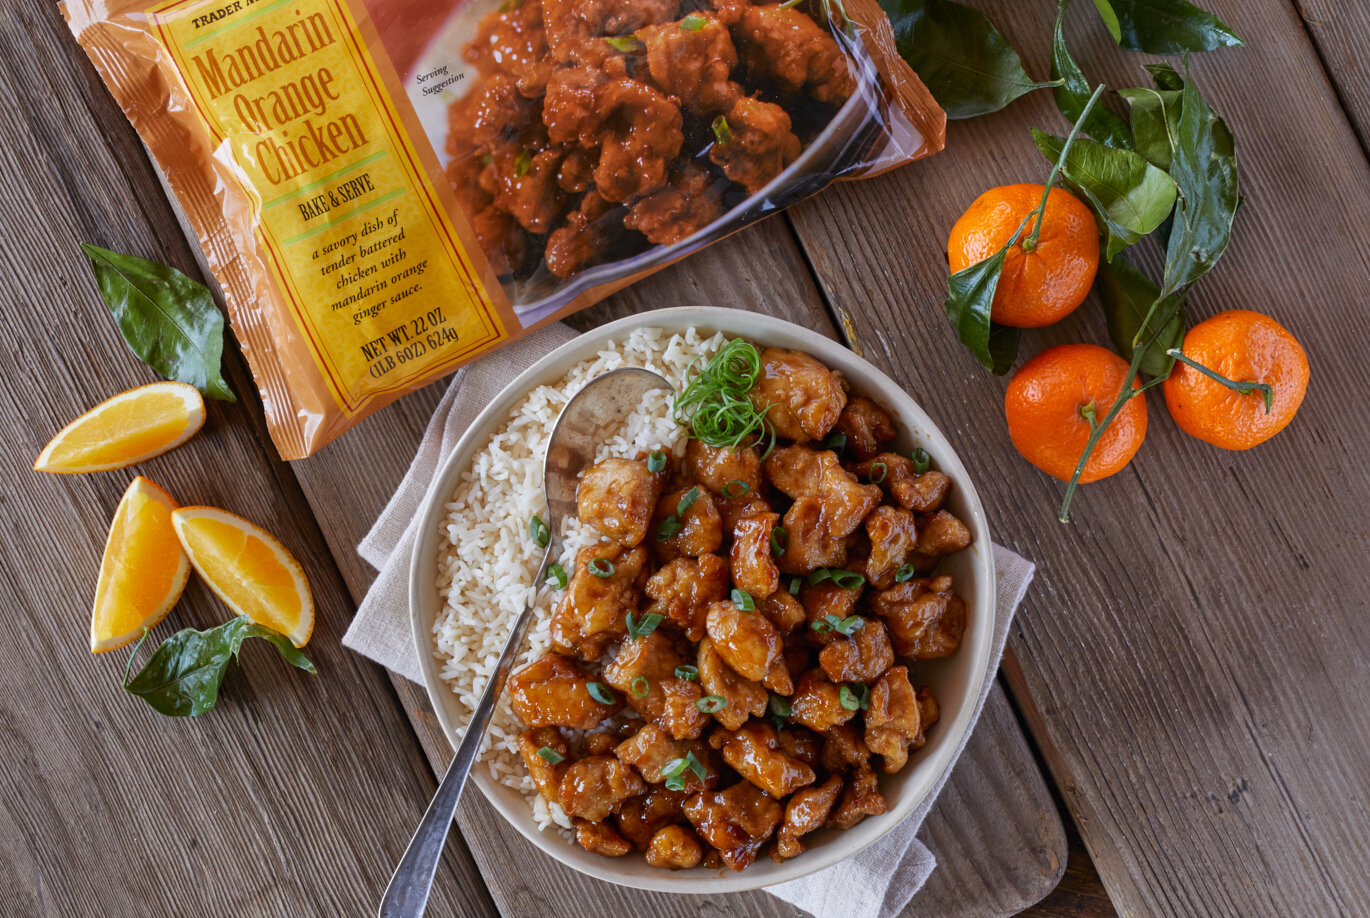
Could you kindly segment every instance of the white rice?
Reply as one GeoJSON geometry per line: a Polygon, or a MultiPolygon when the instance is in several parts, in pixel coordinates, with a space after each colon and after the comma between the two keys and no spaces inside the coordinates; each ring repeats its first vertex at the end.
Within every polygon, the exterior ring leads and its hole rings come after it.
{"type": "MultiPolygon", "coordinates": [[[[618,367],[641,366],[659,373],[680,390],[695,359],[712,355],[725,341],[721,334],[703,339],[695,329],[674,335],[655,328],[639,328],[623,340],[608,342],[596,356],[577,365],[558,384],[533,389],[473,459],[447,504],[440,534],[437,585],[444,605],[434,624],[435,646],[443,678],[468,712],[474,709],[515,619],[536,592],[536,615],[515,668],[550,650],[549,617],[561,591],[533,584],[541,554],[527,532],[531,516],[545,514],[541,477],[547,441],[564,404],[588,381],[618,367]]],[[[548,803],[537,793],[516,746],[520,728],[505,695],[494,716],[481,758],[495,780],[525,794],[539,829],[554,826],[567,833],[572,823],[558,805],[548,803]]],[[[670,393],[655,389],[629,418],[620,434],[602,445],[595,459],[638,456],[641,452],[660,449],[679,457],[684,449],[684,430],[672,420],[670,393]]],[[[571,573],[576,550],[600,538],[573,518],[563,523],[560,564],[571,573]]]]}

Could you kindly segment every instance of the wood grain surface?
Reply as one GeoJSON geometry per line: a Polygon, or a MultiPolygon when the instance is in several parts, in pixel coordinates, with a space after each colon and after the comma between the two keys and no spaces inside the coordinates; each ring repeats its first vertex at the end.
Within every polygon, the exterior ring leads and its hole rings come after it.
{"type": "MultiPolygon", "coordinates": [[[[1065,126],[1045,94],[1023,99],[1001,114],[952,126],[945,156],[871,181],[837,187],[789,212],[806,254],[859,350],[891,371],[939,420],[982,487],[996,535],[1041,563],[1039,578],[1013,628],[1005,671],[1115,904],[1124,915],[1362,915],[1370,911],[1370,707],[1367,535],[1364,513],[1370,440],[1354,395],[1370,368],[1359,339],[1370,272],[1362,229],[1370,218],[1370,168],[1295,7],[1285,2],[1208,2],[1250,45],[1191,59],[1196,80],[1236,132],[1246,200],[1229,253],[1191,298],[1192,314],[1200,318],[1234,306],[1271,312],[1303,341],[1314,370],[1300,417],[1278,438],[1246,454],[1220,451],[1181,434],[1154,398],[1147,445],[1122,475],[1081,489],[1069,527],[1054,521],[1063,486],[1036,473],[1013,453],[1002,418],[1003,381],[991,378],[959,347],[941,311],[946,231],[975,195],[998,183],[1041,180],[1048,168],[1029,140],[1028,125],[1065,126]]],[[[1086,4],[1077,4],[1069,35],[1086,72],[1115,86],[1138,85],[1145,56],[1118,52],[1086,4]]],[[[1038,75],[1048,72],[1041,4],[996,4],[995,17],[1038,75]]],[[[1335,37],[1347,60],[1359,60],[1369,40],[1363,6],[1327,3],[1315,28],[1335,37]]],[[[1094,299],[1053,329],[1025,335],[1024,356],[1065,340],[1108,343],[1094,299]]]]}

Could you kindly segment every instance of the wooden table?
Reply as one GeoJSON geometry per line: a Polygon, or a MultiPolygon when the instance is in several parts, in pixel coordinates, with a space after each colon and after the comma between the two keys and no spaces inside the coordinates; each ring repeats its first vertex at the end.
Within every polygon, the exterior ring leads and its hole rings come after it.
{"type": "MultiPolygon", "coordinates": [[[[1044,174],[1025,128],[1061,124],[1042,93],[989,118],[952,126],[946,154],[873,181],[835,187],[577,316],[581,328],[631,311],[710,302],[777,314],[833,333],[899,380],[941,424],[977,478],[996,539],[1039,562],[1039,576],[1012,630],[1003,682],[922,834],[942,863],[908,915],[1227,915],[1353,915],[1370,913],[1370,684],[1366,502],[1370,447],[1362,387],[1369,368],[1359,337],[1370,268],[1362,238],[1370,219],[1370,76],[1360,52],[1370,40],[1367,8],[1323,0],[1208,0],[1250,47],[1195,59],[1196,76],[1237,133],[1247,201],[1232,250],[1193,301],[1199,316],[1241,305],[1273,313],[1301,338],[1313,364],[1313,384],[1297,422],[1273,442],[1247,454],[1219,452],[1180,434],[1154,400],[1149,444],[1123,475],[1083,489],[1071,527],[1054,522],[1060,489],[1013,454],[1001,418],[1002,381],[989,378],[957,347],[941,313],[945,229],[979,190],[1044,174]]],[[[369,913],[449,754],[422,691],[341,648],[338,640],[373,575],[353,548],[398,481],[440,394],[439,385],[397,403],[312,459],[287,465],[274,457],[241,355],[224,358],[239,405],[212,404],[207,429],[187,446],[140,469],[184,500],[235,509],[279,534],[307,567],[320,609],[310,653],[321,675],[307,679],[262,650],[248,650],[213,713],[188,722],[161,718],[117,688],[124,656],[86,653],[87,608],[107,524],[128,476],[39,477],[28,466],[55,429],[102,397],[152,378],[125,350],[95,293],[75,243],[88,241],[168,262],[196,275],[198,264],[136,138],[47,0],[8,0],[0,24],[0,71],[10,96],[0,111],[0,318],[9,341],[0,358],[10,395],[0,403],[6,537],[0,546],[11,628],[0,655],[0,912],[29,915],[345,915],[369,913]]],[[[760,893],[714,902],[672,900],[593,882],[541,858],[472,794],[441,868],[433,915],[794,914],[760,893]]],[[[983,3],[1038,74],[1044,73],[1050,2],[983,3]]],[[[1088,72],[1117,86],[1140,82],[1136,65],[1083,18],[1071,41],[1088,72]]],[[[1061,341],[1107,340],[1092,302],[1059,327],[1027,337],[1026,354],[1061,341]]],[[[171,622],[206,627],[225,613],[195,582],[171,622]]]]}

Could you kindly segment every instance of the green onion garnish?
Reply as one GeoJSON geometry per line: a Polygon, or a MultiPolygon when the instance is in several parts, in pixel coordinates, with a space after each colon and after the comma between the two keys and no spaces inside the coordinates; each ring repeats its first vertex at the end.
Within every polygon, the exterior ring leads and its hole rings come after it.
{"type": "Polygon", "coordinates": [[[803,0],[785,0],[785,3],[780,4],[780,8],[785,9],[791,9],[797,6],[803,0]]]}
{"type": "Polygon", "coordinates": [[[734,605],[739,609],[743,611],[751,611],[755,609],[755,604],[751,595],[746,591],[739,589],[733,589],[731,592],[731,599],[734,605]]]}
{"type": "Polygon", "coordinates": [[[546,579],[557,584],[558,589],[566,589],[568,582],[568,578],[565,569],[557,562],[553,562],[547,567],[546,579]]]}
{"type": "Polygon", "coordinates": [[[679,501],[677,507],[677,514],[683,516],[689,509],[700,498],[700,490],[698,486],[693,486],[679,501]]]}
{"type": "Polygon", "coordinates": [[[799,576],[795,576],[791,578],[789,586],[789,593],[793,596],[797,596],[803,583],[803,578],[799,576]]]}
{"type": "Polygon", "coordinates": [[[704,781],[707,773],[704,767],[690,751],[683,757],[670,760],[662,769],[662,775],[666,778],[665,784],[668,789],[679,791],[685,789],[684,777],[687,770],[691,771],[700,781],[704,781]]]}
{"type": "Polygon", "coordinates": [[[520,178],[526,175],[530,171],[532,163],[532,155],[531,151],[523,150],[514,161],[514,168],[515,176],[520,178]]]}
{"type": "Polygon", "coordinates": [[[661,773],[665,777],[670,778],[682,776],[689,767],[689,764],[684,757],[679,757],[668,761],[662,768],[661,773]]]}
{"type": "Polygon", "coordinates": [[[857,697],[860,709],[864,710],[868,709],[870,698],[870,689],[869,685],[863,684],[857,684],[853,690],[857,697]]]}
{"type": "Polygon", "coordinates": [[[718,711],[726,707],[728,703],[727,699],[721,696],[715,695],[709,695],[697,700],[696,705],[697,709],[703,713],[710,714],[718,711]]]}
{"type": "Polygon", "coordinates": [[[547,547],[550,541],[550,531],[547,525],[539,516],[535,514],[529,519],[529,530],[530,536],[538,547],[543,548],[547,547]]]}
{"type": "Polygon", "coordinates": [[[718,145],[725,145],[731,142],[733,136],[730,125],[724,115],[718,115],[711,124],[718,145]]]}
{"type": "Polygon", "coordinates": [[[682,665],[675,668],[674,675],[678,678],[688,681],[693,681],[698,679],[698,670],[696,666],[692,665],[682,665]]]}
{"type": "Polygon", "coordinates": [[[706,779],[707,772],[705,768],[693,754],[692,752],[687,751],[685,758],[689,768],[701,782],[706,779]]]}
{"type": "Polygon", "coordinates": [[[913,450],[911,454],[911,458],[915,471],[920,474],[927,472],[930,469],[932,460],[930,454],[924,449],[920,447],[913,450]]]}
{"type": "Polygon", "coordinates": [[[693,12],[682,19],[679,23],[679,28],[683,29],[690,32],[697,32],[704,28],[708,21],[706,17],[697,12],[693,12]]]}
{"type": "Polygon", "coordinates": [[[905,582],[913,578],[916,573],[916,568],[914,564],[910,563],[906,563],[899,568],[895,575],[895,581],[899,583],[905,582]]]}
{"type": "Polygon", "coordinates": [[[649,471],[655,474],[663,471],[666,466],[667,460],[666,454],[659,450],[650,453],[648,458],[647,465],[649,471]]]}
{"type": "MultiPolygon", "coordinates": [[[[822,619],[811,622],[810,627],[814,632],[822,634],[831,632],[833,628],[832,624],[825,619],[822,619]]],[[[836,616],[828,616],[828,618],[836,618],[836,616]]]]}
{"type": "Polygon", "coordinates": [[[818,568],[809,574],[807,580],[811,586],[831,579],[836,585],[844,589],[853,590],[858,589],[865,584],[865,576],[856,572],[838,568],[818,568]]]}
{"type": "Polygon", "coordinates": [[[603,38],[607,43],[616,50],[621,52],[628,53],[641,50],[645,47],[644,43],[631,34],[627,36],[609,37],[603,38]]]}
{"type": "Polygon", "coordinates": [[[518,9],[521,5],[521,0],[503,0],[505,1],[499,5],[499,12],[509,12],[518,9]]]}
{"type": "Polygon", "coordinates": [[[678,517],[673,514],[664,519],[657,527],[656,536],[657,541],[662,542],[666,542],[680,532],[683,527],[678,517]]]}
{"type": "Polygon", "coordinates": [[[757,407],[748,396],[761,372],[760,352],[755,346],[739,338],[727,342],[697,371],[692,370],[693,379],[673,403],[673,415],[676,422],[690,428],[692,435],[708,445],[718,448],[739,449],[742,445],[759,446],[764,440],[767,454],[775,442],[774,432],[765,419],[766,409],[757,407]]]}
{"type": "Polygon", "coordinates": [[[648,613],[639,620],[635,620],[633,613],[629,612],[626,616],[626,624],[629,635],[634,638],[643,638],[651,634],[663,620],[663,616],[658,613],[648,613]]]}
{"type": "Polygon", "coordinates": [[[860,616],[854,615],[844,618],[840,618],[832,613],[823,617],[831,629],[844,635],[849,636],[864,627],[866,621],[860,616]]]}
{"type": "Polygon", "coordinates": [[[840,432],[833,432],[823,442],[821,447],[825,450],[829,450],[840,454],[844,450],[847,443],[847,438],[845,434],[840,432]]]}
{"type": "Polygon", "coordinates": [[[733,499],[745,496],[750,490],[750,484],[740,479],[735,479],[724,484],[721,490],[722,496],[728,499],[733,499]]]}
{"type": "Polygon", "coordinates": [[[876,462],[871,465],[869,472],[869,479],[871,483],[876,484],[883,482],[888,473],[888,467],[886,463],[882,462],[876,462]]]}
{"type": "Polygon", "coordinates": [[[650,692],[650,683],[646,677],[640,675],[633,678],[631,685],[631,689],[633,694],[637,697],[646,697],[650,692]]]}
{"type": "Polygon", "coordinates": [[[843,684],[839,690],[839,700],[842,707],[847,710],[852,711],[857,711],[860,707],[859,699],[849,686],[843,684]]]}
{"type": "Polygon", "coordinates": [[[774,716],[789,718],[792,714],[792,707],[790,701],[782,696],[771,694],[769,700],[769,710],[774,716]]]}
{"type": "Polygon", "coordinates": [[[616,698],[606,685],[600,682],[591,682],[587,684],[587,691],[594,700],[602,704],[609,705],[617,704],[616,698]]]}
{"type": "Polygon", "coordinates": [[[546,761],[549,765],[555,765],[561,763],[566,758],[550,746],[543,746],[537,751],[537,755],[546,761]]]}
{"type": "Polygon", "coordinates": [[[788,532],[783,527],[777,526],[773,528],[770,537],[770,546],[773,553],[778,557],[784,555],[786,551],[788,543],[788,532]]]}
{"type": "Polygon", "coordinates": [[[588,571],[595,576],[602,578],[607,578],[613,575],[615,568],[613,563],[604,558],[597,557],[590,560],[587,566],[588,571]]]}

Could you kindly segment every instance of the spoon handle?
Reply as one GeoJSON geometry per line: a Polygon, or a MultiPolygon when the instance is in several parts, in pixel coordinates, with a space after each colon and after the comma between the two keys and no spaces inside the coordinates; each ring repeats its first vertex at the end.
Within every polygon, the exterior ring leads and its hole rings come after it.
{"type": "MultiPolygon", "coordinates": [[[[490,680],[482,694],[444,776],[395,871],[382,899],[378,915],[382,918],[419,918],[425,912],[435,874],[468,774],[477,757],[497,702],[509,677],[515,657],[534,616],[535,594],[518,618],[500,656],[490,680]]],[[[553,548],[549,546],[533,583],[540,584],[553,548]]]]}

